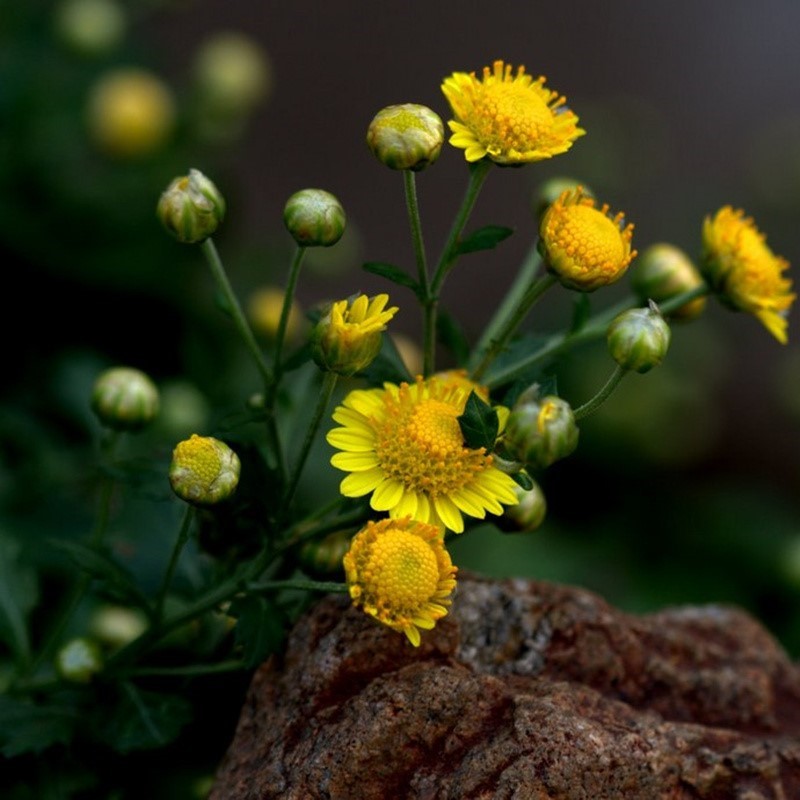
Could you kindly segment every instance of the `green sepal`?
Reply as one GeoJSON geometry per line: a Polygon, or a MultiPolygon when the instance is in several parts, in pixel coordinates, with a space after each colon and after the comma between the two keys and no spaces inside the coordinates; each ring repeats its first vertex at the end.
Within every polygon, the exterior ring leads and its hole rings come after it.
{"type": "Polygon", "coordinates": [[[501,242],[508,238],[514,233],[514,229],[508,227],[493,225],[487,225],[472,232],[464,239],[460,240],[454,249],[453,255],[460,255],[487,250],[493,249],[501,242]]]}
{"type": "Polygon", "coordinates": [[[534,482],[527,472],[521,470],[509,476],[525,491],[530,491],[534,486],[534,482]]]}
{"type": "Polygon", "coordinates": [[[496,410],[482,400],[473,390],[466,403],[464,412],[457,418],[466,446],[471,449],[485,448],[488,452],[492,450],[495,444],[499,430],[499,422],[496,410]]]}

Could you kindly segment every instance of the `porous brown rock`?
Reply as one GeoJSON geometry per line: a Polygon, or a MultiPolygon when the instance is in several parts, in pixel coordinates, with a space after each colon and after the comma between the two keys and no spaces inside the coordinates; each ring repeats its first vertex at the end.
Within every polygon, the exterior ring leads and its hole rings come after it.
{"type": "Polygon", "coordinates": [[[451,614],[424,636],[420,649],[350,606],[346,596],[325,597],[293,630],[284,657],[270,659],[255,674],[232,745],[219,769],[211,800],[460,800],[469,799],[562,800],[798,800],[800,796],[800,672],[761,625],[740,609],[717,606],[675,608],[642,617],[621,613],[589,591],[537,581],[495,581],[462,576],[451,614]]]}

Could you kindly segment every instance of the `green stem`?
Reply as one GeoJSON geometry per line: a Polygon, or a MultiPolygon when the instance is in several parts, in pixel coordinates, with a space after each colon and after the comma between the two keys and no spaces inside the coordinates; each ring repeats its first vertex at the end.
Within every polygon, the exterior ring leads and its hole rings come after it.
{"type": "Polygon", "coordinates": [[[550,287],[557,283],[557,279],[553,275],[546,274],[533,283],[522,296],[518,305],[511,315],[502,324],[495,338],[491,340],[489,347],[472,375],[472,380],[479,382],[486,370],[505,347],[507,343],[522,322],[529,311],[550,287]]]}
{"type": "Polygon", "coordinates": [[[154,618],[157,625],[162,618],[165,600],[175,572],[180,555],[185,545],[188,541],[192,523],[194,516],[194,508],[187,504],[177,539],[176,539],[157,599],[155,607],[155,614],[154,618]]]}
{"type": "Polygon", "coordinates": [[[154,677],[158,676],[171,677],[189,677],[211,675],[246,670],[247,668],[241,660],[227,660],[214,664],[197,664],[173,667],[148,667],[128,669],[121,673],[121,677],[127,678],[132,677],[154,677]]]}
{"type": "Polygon", "coordinates": [[[658,304],[659,311],[665,317],[687,303],[693,300],[706,295],[710,293],[711,289],[706,283],[701,285],[661,303],[658,304]]]}
{"type": "Polygon", "coordinates": [[[613,392],[622,380],[630,371],[618,365],[617,366],[607,381],[597,394],[586,403],[574,410],[574,417],[576,421],[581,419],[597,411],[613,392]]]}
{"type": "MultiPolygon", "coordinates": [[[[280,319],[275,342],[273,369],[274,383],[277,384],[281,371],[281,360],[288,322],[294,301],[296,287],[301,265],[307,249],[302,246],[298,246],[293,257],[290,267],[288,280],[284,296],[280,319]]],[[[268,408],[273,408],[275,384],[270,397],[271,402],[268,401],[268,408]]]]}
{"type": "Polygon", "coordinates": [[[219,290],[223,294],[235,326],[239,334],[252,357],[266,386],[271,386],[273,382],[273,375],[253,334],[229,281],[222,261],[211,237],[201,243],[201,248],[211,269],[212,275],[219,290]]]}
{"type": "Polygon", "coordinates": [[[314,591],[326,593],[345,593],[349,590],[346,584],[338,582],[327,582],[299,579],[287,579],[285,580],[264,581],[256,583],[251,583],[247,585],[247,590],[255,593],[268,592],[286,589],[294,589],[308,591],[314,591]]]}

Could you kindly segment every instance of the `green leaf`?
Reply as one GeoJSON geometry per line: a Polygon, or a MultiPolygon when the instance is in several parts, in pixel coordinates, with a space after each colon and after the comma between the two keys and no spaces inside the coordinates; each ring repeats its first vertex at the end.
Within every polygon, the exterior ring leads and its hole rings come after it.
{"type": "Polygon", "coordinates": [[[85,572],[90,577],[101,581],[110,594],[115,598],[138,606],[149,612],[150,608],[150,602],[136,584],[134,579],[130,572],[118,563],[105,551],[80,542],[50,539],[49,542],[51,546],[66,553],[76,566],[85,572]]]}
{"type": "Polygon", "coordinates": [[[473,232],[457,244],[454,250],[454,255],[461,255],[495,248],[498,244],[513,234],[514,230],[508,227],[492,225],[487,225],[473,232]]]}
{"type": "Polygon", "coordinates": [[[229,613],[237,618],[235,633],[236,644],[243,646],[243,662],[248,669],[257,666],[270,654],[279,651],[285,636],[283,615],[274,605],[265,598],[258,596],[251,596],[233,601],[229,613]]]}
{"type": "Polygon", "coordinates": [[[485,447],[487,451],[491,451],[495,444],[499,429],[499,425],[497,412],[473,391],[468,398],[463,414],[457,418],[467,447],[473,449],[485,447]]]}
{"type": "Polygon", "coordinates": [[[366,271],[381,276],[394,283],[412,289],[419,297],[421,292],[421,288],[416,280],[409,275],[404,271],[394,265],[382,262],[365,262],[362,267],[366,271]]]}
{"type": "Polygon", "coordinates": [[[579,293],[574,303],[573,312],[569,333],[576,333],[582,329],[590,317],[591,313],[591,302],[588,294],[584,293],[579,293]]]}
{"type": "Polygon", "coordinates": [[[184,726],[192,717],[191,704],[181,696],[140,690],[128,681],[121,685],[121,695],[117,703],[99,710],[93,731],[97,739],[123,755],[132,751],[156,748],[166,745],[177,737],[184,726]]]}
{"type": "Polygon", "coordinates": [[[22,566],[18,559],[20,547],[16,541],[6,536],[0,536],[0,641],[5,642],[11,649],[18,661],[27,662],[30,657],[30,642],[27,624],[27,616],[37,603],[38,597],[38,589],[35,571],[30,568],[22,566]]]}
{"type": "Polygon", "coordinates": [[[54,744],[70,742],[78,717],[76,711],[70,707],[37,705],[32,702],[6,696],[0,696],[0,753],[8,759],[26,753],[40,753],[54,744]]]}
{"type": "Polygon", "coordinates": [[[454,317],[442,309],[440,309],[437,319],[437,335],[439,340],[452,352],[456,359],[457,364],[461,366],[465,364],[469,356],[469,344],[463,330],[454,317]]]}

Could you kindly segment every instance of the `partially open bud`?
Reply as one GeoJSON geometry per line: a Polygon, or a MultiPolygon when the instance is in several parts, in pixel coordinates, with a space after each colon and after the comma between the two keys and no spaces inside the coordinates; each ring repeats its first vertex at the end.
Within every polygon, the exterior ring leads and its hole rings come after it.
{"type": "Polygon", "coordinates": [[[345,376],[351,376],[368,366],[381,350],[382,332],[397,311],[397,307],[386,308],[389,298],[387,294],[380,294],[370,299],[362,293],[351,303],[346,300],[335,302],[317,324],[312,333],[312,358],[321,369],[345,376]]]}
{"type": "Polygon", "coordinates": [[[284,222],[287,229],[298,244],[303,247],[332,246],[340,239],[345,230],[346,218],[343,207],[334,195],[324,190],[311,188],[298,191],[289,198],[284,209],[284,222]]]}
{"type": "Polygon", "coordinates": [[[616,362],[625,369],[644,373],[661,363],[667,352],[671,336],[670,328],[663,318],[655,304],[651,301],[649,307],[628,310],[618,315],[610,324],[607,334],[608,350],[616,362]]]}
{"type": "Polygon", "coordinates": [[[123,37],[126,24],[125,11],[116,0],[63,0],[55,14],[56,31],[60,39],[76,53],[87,56],[98,56],[109,52],[117,46],[123,37]]]}
{"type": "Polygon", "coordinates": [[[91,400],[92,409],[103,425],[117,431],[136,431],[150,423],[158,414],[160,401],[157,387],[146,374],[136,369],[125,367],[116,367],[105,371],[95,380],[91,400]]]}
{"type": "Polygon", "coordinates": [[[91,137],[97,146],[108,155],[121,158],[133,158],[149,156],[161,148],[172,133],[176,118],[174,101],[170,90],[158,77],[141,69],[123,68],[106,74],[92,88],[88,106],[88,124],[91,137]]]}
{"type": "Polygon", "coordinates": [[[99,648],[95,642],[85,638],[75,638],[66,643],[57,653],[55,659],[56,669],[61,678],[69,682],[86,684],[90,682],[95,674],[103,670],[103,663],[99,648]]]}
{"type": "Polygon", "coordinates": [[[556,396],[546,396],[538,399],[535,392],[526,392],[512,410],[507,421],[503,441],[503,448],[508,457],[523,464],[530,469],[542,469],[571,454],[577,446],[579,433],[571,407],[566,401],[556,396]]]}
{"type": "Polygon", "coordinates": [[[389,106],[379,111],[370,123],[367,134],[367,144],[378,160],[392,169],[419,171],[434,163],[439,157],[444,139],[444,127],[441,118],[431,109],[423,105],[407,103],[389,106]]]}
{"type": "Polygon", "coordinates": [[[352,539],[352,531],[336,531],[319,540],[307,541],[301,548],[298,556],[300,567],[310,576],[318,580],[330,580],[336,577],[344,577],[343,557],[348,552],[352,539]]]}
{"type": "Polygon", "coordinates": [[[203,437],[193,434],[190,438],[179,443],[174,449],[169,474],[170,483],[177,496],[189,503],[199,506],[213,505],[231,497],[237,487],[240,473],[240,460],[234,451],[224,443],[212,437],[203,437]]]}
{"type": "Polygon", "coordinates": [[[167,230],[183,243],[198,243],[214,234],[225,215],[226,205],[223,197],[213,182],[197,169],[190,169],[188,176],[176,177],[162,194],[157,205],[157,215],[167,230]]]}
{"type": "MultiPolygon", "coordinates": [[[[650,246],[639,257],[635,266],[632,270],[631,283],[633,289],[642,301],[652,300],[660,303],[696,288],[704,283],[702,276],[687,254],[671,244],[661,243],[650,246]]],[[[704,309],[707,301],[707,297],[698,297],[675,310],[668,316],[675,319],[688,320],[698,317],[704,309]]]]}
{"type": "Polygon", "coordinates": [[[527,490],[519,486],[514,489],[520,501],[515,505],[511,505],[507,507],[499,521],[501,530],[505,532],[528,532],[536,530],[545,519],[547,507],[546,499],[538,483],[532,480],[532,488],[527,490]],[[502,524],[506,522],[511,524],[502,524]]]}

